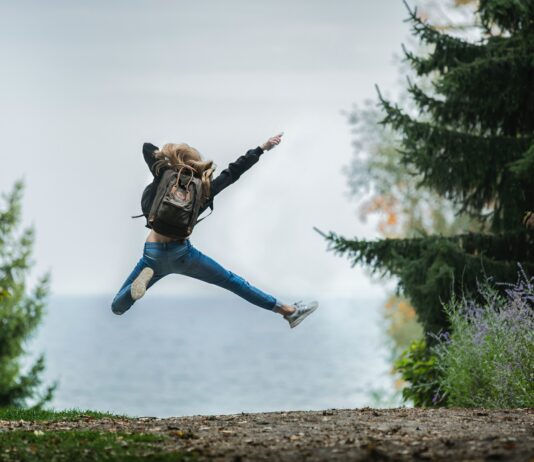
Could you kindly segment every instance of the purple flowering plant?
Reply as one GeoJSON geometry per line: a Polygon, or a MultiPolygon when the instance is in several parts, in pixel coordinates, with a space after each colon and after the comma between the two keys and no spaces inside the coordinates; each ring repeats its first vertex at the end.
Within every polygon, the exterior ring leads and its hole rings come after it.
{"type": "Polygon", "coordinates": [[[517,282],[512,284],[495,282],[490,278],[478,284],[478,291],[481,297],[476,300],[467,296],[454,298],[444,306],[451,325],[451,332],[437,337],[437,344],[432,349],[436,356],[440,379],[440,391],[446,399],[448,406],[500,408],[519,407],[534,407],[534,278],[528,276],[519,265],[517,282]]]}

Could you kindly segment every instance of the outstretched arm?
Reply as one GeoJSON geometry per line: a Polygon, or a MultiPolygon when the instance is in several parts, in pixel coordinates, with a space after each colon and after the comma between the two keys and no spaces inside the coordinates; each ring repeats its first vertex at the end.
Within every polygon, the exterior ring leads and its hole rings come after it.
{"type": "Polygon", "coordinates": [[[245,155],[240,156],[237,160],[233,162],[212,181],[211,188],[211,199],[225,188],[239,179],[242,174],[253,166],[259,159],[263,152],[271,149],[280,143],[283,132],[273,137],[269,138],[269,140],[257,147],[248,151],[245,155]]]}
{"type": "Polygon", "coordinates": [[[210,198],[203,204],[199,211],[199,215],[209,207],[213,209],[213,200],[214,196],[233,183],[247,170],[259,160],[259,158],[263,152],[271,149],[280,143],[283,132],[271,138],[261,145],[248,151],[245,155],[240,156],[237,160],[233,162],[214,179],[211,184],[210,198]]]}

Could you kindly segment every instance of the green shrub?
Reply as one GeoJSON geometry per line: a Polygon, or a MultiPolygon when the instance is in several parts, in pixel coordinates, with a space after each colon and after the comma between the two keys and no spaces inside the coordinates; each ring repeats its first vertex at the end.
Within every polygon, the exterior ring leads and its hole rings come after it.
{"type": "Polygon", "coordinates": [[[409,346],[394,363],[394,367],[401,375],[402,379],[409,384],[402,391],[402,396],[405,401],[412,401],[415,406],[420,407],[437,406],[446,404],[440,391],[440,382],[439,369],[437,365],[438,358],[427,345],[425,339],[421,339],[412,342],[409,346]]]}

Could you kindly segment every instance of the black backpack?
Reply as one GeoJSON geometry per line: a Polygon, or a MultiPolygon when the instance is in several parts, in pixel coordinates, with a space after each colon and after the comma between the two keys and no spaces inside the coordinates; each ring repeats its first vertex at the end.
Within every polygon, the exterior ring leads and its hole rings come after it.
{"type": "Polygon", "coordinates": [[[147,219],[148,226],[158,233],[171,238],[184,239],[190,235],[195,225],[207,217],[197,220],[202,203],[202,181],[194,176],[195,170],[187,165],[182,167],[177,171],[170,168],[165,170],[157,186],[147,219]]]}

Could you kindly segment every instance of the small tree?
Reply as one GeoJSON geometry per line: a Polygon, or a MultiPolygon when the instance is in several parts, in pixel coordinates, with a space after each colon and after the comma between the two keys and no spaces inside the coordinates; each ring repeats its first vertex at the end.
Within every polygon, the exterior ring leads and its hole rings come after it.
{"type": "Polygon", "coordinates": [[[30,293],[27,288],[26,277],[32,264],[31,257],[34,235],[32,227],[19,232],[23,186],[22,182],[17,182],[11,193],[4,195],[6,206],[5,210],[0,210],[0,374],[0,407],[15,406],[20,407],[27,406],[29,400],[35,401],[34,407],[39,407],[51,399],[57,384],[50,385],[42,393],[39,389],[42,382],[40,377],[44,369],[44,356],[41,354],[25,375],[21,369],[21,357],[26,353],[24,344],[34,331],[42,319],[45,303],[49,290],[49,274],[42,277],[30,293]]]}

